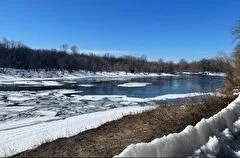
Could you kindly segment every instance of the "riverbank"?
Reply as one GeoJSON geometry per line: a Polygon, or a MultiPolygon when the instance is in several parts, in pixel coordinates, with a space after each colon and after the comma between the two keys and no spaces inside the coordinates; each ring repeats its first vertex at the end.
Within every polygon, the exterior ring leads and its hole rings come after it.
{"type": "Polygon", "coordinates": [[[133,143],[148,142],[158,137],[161,137],[170,133],[179,132],[183,130],[188,125],[194,125],[203,118],[208,118],[227,106],[231,102],[237,97],[210,97],[202,101],[204,102],[173,106],[160,106],[153,110],[144,112],[140,114],[124,116],[123,118],[106,123],[100,127],[83,132],[71,137],[58,139],[52,142],[46,143],[33,150],[26,151],[15,156],[34,157],[47,157],[51,156],[62,157],[85,157],[89,156],[102,157],[111,157],[118,154],[129,145],[133,143]]]}
{"type": "MultiPolygon", "coordinates": [[[[149,73],[145,72],[137,73],[132,73],[120,71],[108,72],[95,72],[83,70],[79,70],[70,72],[65,70],[66,71],[55,70],[47,71],[43,69],[37,70],[14,69],[10,68],[0,68],[0,84],[13,84],[15,83],[10,83],[8,82],[23,81],[32,81],[53,80],[72,80],[81,79],[102,78],[131,78],[152,77],[175,77],[183,75],[194,75],[215,76],[225,76],[225,73],[202,72],[192,73],[194,72],[176,72],[175,74],[171,73],[149,73]]],[[[34,82],[26,82],[26,84],[37,84],[34,82]]],[[[21,82],[22,85],[25,82],[21,82]]]]}

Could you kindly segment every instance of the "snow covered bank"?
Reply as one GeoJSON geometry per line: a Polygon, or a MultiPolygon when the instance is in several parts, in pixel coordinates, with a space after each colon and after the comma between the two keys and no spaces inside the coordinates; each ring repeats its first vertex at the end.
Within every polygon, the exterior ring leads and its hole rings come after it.
{"type": "MultiPolygon", "coordinates": [[[[15,84],[26,84],[37,85],[40,83],[36,82],[32,82],[34,81],[49,80],[69,80],[70,83],[71,81],[72,80],[90,78],[116,78],[120,79],[125,78],[132,78],[151,77],[160,77],[158,76],[167,77],[176,77],[180,76],[180,73],[175,74],[165,73],[149,73],[145,72],[139,73],[130,73],[121,71],[111,72],[94,72],[82,70],[72,71],[74,72],[64,71],[55,70],[49,71],[41,70],[35,71],[37,70],[28,70],[18,69],[6,68],[5,67],[4,72],[0,72],[0,83],[3,84],[9,84],[7,83],[17,81],[15,84]],[[19,82],[21,81],[30,81],[28,82],[19,82]],[[5,81],[9,82],[5,83],[5,81]]],[[[181,75],[197,75],[218,76],[226,76],[226,74],[224,73],[198,72],[199,73],[183,72],[182,72],[181,75]]]]}
{"type": "Polygon", "coordinates": [[[213,149],[216,145],[215,137],[211,140],[209,145],[209,137],[216,136],[218,137],[224,129],[228,128],[229,130],[234,131],[234,126],[236,126],[234,122],[238,120],[240,115],[240,95],[239,97],[218,113],[208,119],[203,119],[194,126],[187,126],[182,132],[178,133],[172,133],[167,136],[162,136],[164,137],[154,139],[151,143],[143,143],[133,144],[127,147],[123,152],[116,156],[117,157],[176,157],[182,157],[191,156],[196,149],[203,148],[206,143],[205,148],[210,145],[213,149]]]}
{"type": "MultiPolygon", "coordinates": [[[[55,118],[51,116],[39,117],[34,119],[18,120],[20,121],[2,122],[0,124],[0,157],[9,156],[13,155],[26,150],[31,149],[47,141],[51,141],[63,137],[67,137],[72,136],[80,132],[90,129],[95,128],[105,123],[105,122],[121,118],[122,116],[127,115],[131,113],[138,113],[154,108],[153,106],[144,107],[136,106],[132,106],[130,107],[123,107],[105,111],[86,114],[81,115],[55,121],[49,121],[49,117],[53,119],[55,118]]],[[[58,120],[59,118],[54,117],[58,120]]]]}
{"type": "MultiPolygon", "coordinates": [[[[31,81],[46,80],[63,80],[61,79],[72,80],[88,78],[109,78],[128,77],[132,78],[139,77],[153,77],[162,76],[156,73],[129,73],[120,71],[112,72],[95,72],[80,70],[71,72],[65,71],[63,72],[58,70],[52,71],[38,70],[40,71],[30,70],[15,69],[8,68],[4,70],[4,73],[0,71],[0,81],[26,81],[33,80],[31,81]]],[[[16,82],[16,84],[37,84],[39,83],[33,82],[16,82]]],[[[165,76],[166,74],[162,75],[165,76]]]]}
{"type": "Polygon", "coordinates": [[[120,87],[144,87],[153,83],[148,83],[134,82],[130,82],[126,83],[117,85],[120,87]]]}
{"type": "Polygon", "coordinates": [[[209,72],[205,71],[207,72],[195,72],[197,73],[191,72],[182,72],[182,75],[199,75],[212,76],[219,76],[224,77],[227,75],[224,73],[220,73],[222,72],[217,73],[209,72]]]}

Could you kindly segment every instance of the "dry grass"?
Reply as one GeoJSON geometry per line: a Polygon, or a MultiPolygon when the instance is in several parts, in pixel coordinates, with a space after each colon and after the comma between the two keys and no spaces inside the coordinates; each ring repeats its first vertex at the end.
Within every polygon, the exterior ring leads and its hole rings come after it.
{"type": "Polygon", "coordinates": [[[33,150],[26,151],[15,156],[17,157],[87,157],[91,156],[98,157],[111,157],[119,153],[130,144],[141,142],[148,142],[157,137],[161,137],[173,132],[180,132],[188,125],[194,125],[203,118],[208,118],[227,106],[231,102],[236,98],[232,96],[233,97],[207,97],[201,102],[178,106],[162,106],[150,111],[145,112],[140,114],[125,116],[121,119],[109,122],[95,129],[88,130],[70,138],[62,138],[42,145],[33,150]]]}

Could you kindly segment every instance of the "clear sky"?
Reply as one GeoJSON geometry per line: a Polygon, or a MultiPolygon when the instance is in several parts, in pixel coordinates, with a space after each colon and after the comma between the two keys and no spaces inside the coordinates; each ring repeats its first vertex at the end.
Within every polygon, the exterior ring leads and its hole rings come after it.
{"type": "Polygon", "coordinates": [[[189,60],[212,57],[222,50],[227,52],[231,52],[234,46],[231,36],[231,30],[238,19],[240,21],[240,0],[0,0],[0,37],[5,37],[12,40],[19,40],[31,47],[38,48],[59,48],[59,45],[64,43],[77,45],[80,50],[91,50],[97,53],[110,52],[120,52],[120,54],[135,55],[137,56],[146,55],[148,59],[153,60],[160,58],[176,61],[181,58],[185,58],[189,60]]]}

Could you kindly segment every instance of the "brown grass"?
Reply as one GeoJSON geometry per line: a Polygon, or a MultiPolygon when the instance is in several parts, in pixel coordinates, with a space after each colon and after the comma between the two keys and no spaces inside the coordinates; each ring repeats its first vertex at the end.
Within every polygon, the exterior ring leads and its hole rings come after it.
{"type": "Polygon", "coordinates": [[[180,132],[188,125],[194,125],[203,118],[208,118],[227,106],[231,102],[236,98],[234,97],[208,97],[201,102],[179,106],[161,106],[153,110],[139,114],[126,116],[118,120],[108,122],[98,128],[89,130],[78,134],[78,135],[68,138],[62,138],[42,145],[33,150],[26,151],[14,156],[19,157],[90,157],[88,156],[97,157],[111,157],[119,153],[130,144],[141,142],[148,142],[157,137],[161,137],[173,132],[180,132]]]}

